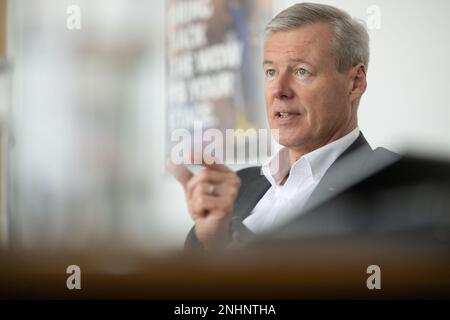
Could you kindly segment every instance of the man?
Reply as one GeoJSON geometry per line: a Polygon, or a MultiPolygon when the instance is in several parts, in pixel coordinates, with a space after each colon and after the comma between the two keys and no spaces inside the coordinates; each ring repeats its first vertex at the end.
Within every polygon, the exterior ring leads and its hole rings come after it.
{"type": "Polygon", "coordinates": [[[357,111],[360,100],[366,89],[366,74],[369,61],[369,36],[363,25],[339,9],[326,5],[307,3],[299,3],[281,12],[267,25],[264,52],[265,95],[270,128],[279,130],[279,142],[283,147],[273,159],[262,167],[263,176],[258,168],[248,168],[235,173],[222,164],[205,165],[205,169],[194,175],[183,166],[171,166],[171,171],[184,187],[189,211],[196,224],[187,237],[186,248],[203,248],[210,250],[227,247],[232,241],[249,234],[264,233],[289,222],[316,197],[326,185],[328,190],[334,189],[325,183],[339,160],[352,150],[360,149],[364,151],[355,166],[355,170],[376,154],[370,147],[358,129],[357,111]],[[279,164],[279,171],[270,170],[276,158],[279,164]]]}

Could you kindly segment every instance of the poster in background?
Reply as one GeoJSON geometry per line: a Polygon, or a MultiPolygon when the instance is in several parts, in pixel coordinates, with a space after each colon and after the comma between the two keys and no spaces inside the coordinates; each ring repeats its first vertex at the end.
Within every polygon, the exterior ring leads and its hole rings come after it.
{"type": "Polygon", "coordinates": [[[267,128],[263,90],[262,54],[263,50],[264,28],[272,14],[272,0],[169,0],[167,4],[167,104],[168,152],[175,142],[172,138],[173,130],[184,129],[194,133],[194,124],[201,125],[202,129],[215,128],[224,133],[228,129],[243,129],[236,134],[252,128],[257,129],[267,128]]]}

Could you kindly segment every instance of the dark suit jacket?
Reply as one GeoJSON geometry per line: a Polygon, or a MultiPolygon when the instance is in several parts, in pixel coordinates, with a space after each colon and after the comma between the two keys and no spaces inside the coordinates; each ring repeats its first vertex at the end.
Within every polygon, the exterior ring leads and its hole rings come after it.
{"type": "MultiPolygon", "coordinates": [[[[322,178],[305,205],[305,210],[312,208],[321,203],[334,194],[338,193],[347,186],[342,181],[350,181],[363,177],[367,169],[373,167],[373,163],[384,163],[387,161],[391,161],[396,158],[395,154],[383,148],[378,148],[373,151],[361,132],[359,136],[350,147],[346,149],[330,167],[322,178]]],[[[234,207],[232,218],[231,228],[235,238],[242,240],[252,237],[252,232],[246,228],[242,221],[248,216],[259,201],[271,186],[269,182],[261,172],[261,167],[249,167],[236,172],[241,180],[241,186],[234,207]]],[[[185,245],[185,250],[195,250],[202,249],[202,244],[196,237],[194,228],[192,228],[186,238],[185,245]]]]}

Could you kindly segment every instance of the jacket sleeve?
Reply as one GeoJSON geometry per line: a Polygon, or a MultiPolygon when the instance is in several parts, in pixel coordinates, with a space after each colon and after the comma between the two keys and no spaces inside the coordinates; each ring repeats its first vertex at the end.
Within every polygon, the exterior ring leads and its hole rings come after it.
{"type": "Polygon", "coordinates": [[[203,251],[204,249],[203,245],[198,239],[195,233],[195,226],[193,226],[190,230],[186,237],[184,245],[184,250],[187,251],[203,251]]]}

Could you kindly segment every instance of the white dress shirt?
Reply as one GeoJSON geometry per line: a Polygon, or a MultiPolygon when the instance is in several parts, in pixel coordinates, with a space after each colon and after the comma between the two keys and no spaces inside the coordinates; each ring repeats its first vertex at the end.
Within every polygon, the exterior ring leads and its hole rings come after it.
{"type": "Polygon", "coordinates": [[[300,214],[302,209],[327,170],[340,155],[356,140],[359,135],[359,127],[355,129],[343,137],[309,153],[304,155],[291,166],[289,156],[288,150],[285,146],[277,152],[269,161],[262,166],[262,172],[271,184],[271,186],[257,204],[250,215],[243,221],[244,225],[250,230],[255,233],[261,233],[269,231],[279,226],[288,222],[300,214]],[[289,173],[289,176],[283,185],[280,184],[289,173]]]}

